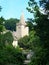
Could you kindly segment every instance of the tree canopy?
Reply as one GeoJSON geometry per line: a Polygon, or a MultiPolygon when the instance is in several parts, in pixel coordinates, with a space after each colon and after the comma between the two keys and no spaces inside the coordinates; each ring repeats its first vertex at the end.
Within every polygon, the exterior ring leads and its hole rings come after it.
{"type": "Polygon", "coordinates": [[[12,31],[16,31],[16,24],[20,21],[17,19],[11,18],[7,20],[6,20],[4,25],[6,28],[7,29],[12,31]]]}
{"type": "Polygon", "coordinates": [[[28,5],[30,6],[26,9],[31,13],[32,13],[34,17],[33,21],[31,20],[29,21],[36,22],[36,25],[33,25],[34,30],[36,31],[36,35],[39,37],[40,41],[39,45],[37,44],[36,43],[37,47],[34,48],[34,54],[35,54],[33,58],[32,56],[32,62],[28,65],[49,65],[49,0],[39,0],[39,2],[38,2],[35,0],[29,0],[28,5]]]}

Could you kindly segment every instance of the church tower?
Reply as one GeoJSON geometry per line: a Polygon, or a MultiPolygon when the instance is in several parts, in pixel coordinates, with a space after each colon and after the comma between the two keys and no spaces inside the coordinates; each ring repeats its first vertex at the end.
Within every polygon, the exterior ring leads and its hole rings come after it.
{"type": "Polygon", "coordinates": [[[24,18],[24,13],[21,14],[23,15],[21,15],[19,23],[17,23],[16,28],[17,28],[16,35],[17,39],[19,39],[27,35],[28,37],[29,33],[29,28],[25,25],[27,25],[24,18]]]}
{"type": "Polygon", "coordinates": [[[22,15],[21,15],[19,23],[17,23],[16,28],[16,32],[12,31],[14,32],[12,33],[14,38],[14,40],[12,44],[16,49],[16,46],[18,46],[18,40],[23,37],[27,35],[28,37],[29,33],[29,28],[26,26],[27,24],[25,21],[23,12],[22,15]]]}

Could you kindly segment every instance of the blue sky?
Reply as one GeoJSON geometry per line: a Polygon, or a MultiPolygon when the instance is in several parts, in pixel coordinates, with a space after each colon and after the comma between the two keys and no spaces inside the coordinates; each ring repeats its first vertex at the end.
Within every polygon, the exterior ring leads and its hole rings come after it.
{"type": "Polygon", "coordinates": [[[19,19],[21,15],[22,11],[23,11],[25,16],[25,20],[28,18],[32,18],[33,16],[33,15],[29,13],[26,9],[27,5],[28,7],[28,1],[30,0],[0,0],[0,6],[2,6],[2,11],[0,12],[0,16],[2,16],[6,19],[13,18],[18,18],[19,19]]]}

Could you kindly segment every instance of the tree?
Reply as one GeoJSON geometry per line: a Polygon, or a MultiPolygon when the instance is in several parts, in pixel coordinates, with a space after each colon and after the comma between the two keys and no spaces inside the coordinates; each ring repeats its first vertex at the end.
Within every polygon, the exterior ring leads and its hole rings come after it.
{"type": "Polygon", "coordinates": [[[8,32],[4,34],[2,39],[2,43],[4,43],[4,45],[8,45],[6,44],[11,45],[12,45],[13,41],[13,37],[11,32],[8,32]]]}
{"type": "Polygon", "coordinates": [[[13,31],[16,31],[16,24],[20,21],[17,19],[11,18],[8,20],[6,20],[4,25],[6,29],[13,31]]]}
{"type": "Polygon", "coordinates": [[[36,47],[34,48],[35,50],[33,51],[36,52],[34,58],[32,58],[33,61],[32,62],[30,65],[34,64],[33,65],[49,65],[49,0],[39,0],[39,4],[35,0],[29,0],[28,4],[29,4],[29,8],[27,8],[30,13],[33,13],[34,16],[34,19],[33,22],[36,22],[37,25],[33,25],[34,29],[36,31],[36,35],[39,36],[39,39],[40,39],[39,47],[38,44],[36,44],[37,45],[37,49],[35,49],[36,47]],[[41,51],[38,53],[39,50],[41,51]],[[41,6],[41,9],[40,9],[40,6],[41,6]],[[41,52],[41,55],[40,55],[41,52]],[[43,9],[41,10],[41,9],[43,9]],[[40,49],[40,48],[42,48],[40,49]],[[43,49],[41,50],[41,49],[43,49]],[[37,51],[37,52],[36,51],[37,51]],[[43,59],[43,60],[42,60],[43,59]]]}
{"type": "MultiPolygon", "coordinates": [[[[3,34],[2,34],[4,30],[5,29],[4,24],[5,19],[2,17],[0,17],[0,49],[2,47],[3,43],[2,42],[3,34]]],[[[2,9],[0,5],[0,11],[1,13],[1,9],[2,9]]]]}
{"type": "Polygon", "coordinates": [[[20,47],[24,48],[24,49],[31,49],[31,50],[34,49],[34,47],[36,47],[38,45],[39,46],[39,43],[40,43],[39,37],[37,35],[35,35],[35,31],[34,30],[30,31],[29,36],[24,36],[24,37],[18,40],[18,43],[20,47]],[[36,45],[36,44],[38,44],[36,45]]]}
{"type": "Polygon", "coordinates": [[[29,28],[29,32],[33,30],[33,26],[32,21],[31,23],[29,19],[28,18],[29,21],[27,21],[27,25],[29,28]]]}
{"type": "Polygon", "coordinates": [[[4,23],[3,25],[4,19],[2,16],[0,19],[0,33],[3,32],[4,28],[4,23]]]}
{"type": "Polygon", "coordinates": [[[18,43],[20,47],[25,49],[29,48],[29,44],[28,43],[29,41],[29,37],[28,36],[24,36],[24,37],[18,40],[18,43]]]}
{"type": "Polygon", "coordinates": [[[21,50],[19,49],[21,48],[14,48],[13,46],[9,45],[5,47],[2,48],[4,49],[0,49],[0,64],[3,65],[23,65],[24,59],[25,59],[24,55],[23,55],[21,50]]]}

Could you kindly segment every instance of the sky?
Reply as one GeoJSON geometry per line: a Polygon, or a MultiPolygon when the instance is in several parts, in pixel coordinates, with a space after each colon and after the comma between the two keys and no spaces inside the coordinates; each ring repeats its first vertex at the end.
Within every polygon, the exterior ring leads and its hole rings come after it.
{"type": "Polygon", "coordinates": [[[15,18],[20,19],[20,18],[22,11],[24,12],[25,20],[27,20],[27,18],[32,18],[34,16],[26,10],[27,5],[28,7],[28,1],[30,0],[0,0],[0,6],[2,6],[2,11],[0,13],[0,17],[3,16],[3,18],[7,19],[11,18],[15,18]]]}

